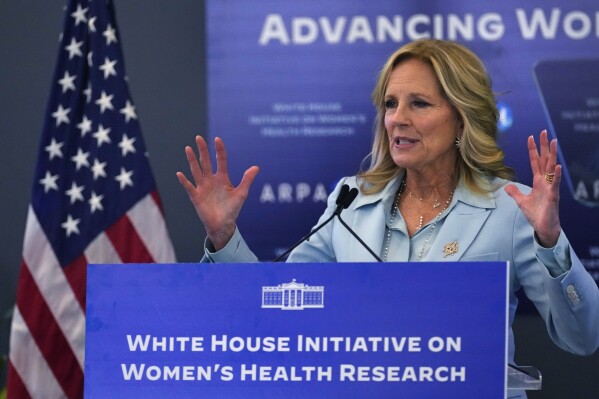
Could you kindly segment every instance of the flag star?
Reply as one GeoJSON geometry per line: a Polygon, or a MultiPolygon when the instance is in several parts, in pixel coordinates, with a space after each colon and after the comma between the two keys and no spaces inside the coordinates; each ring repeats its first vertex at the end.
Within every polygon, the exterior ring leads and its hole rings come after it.
{"type": "Polygon", "coordinates": [[[83,41],[78,42],[74,39],[76,38],[71,38],[71,42],[67,47],[66,45],[65,50],[69,52],[69,60],[71,59],[75,56],[83,56],[82,52],[80,48],[82,46],[83,42],[83,41]]]}
{"type": "Polygon", "coordinates": [[[87,55],[87,62],[89,67],[91,68],[93,65],[93,51],[89,51],[87,55]]]}
{"type": "Polygon", "coordinates": [[[75,18],[75,26],[79,25],[80,22],[87,23],[87,18],[85,15],[88,9],[86,8],[81,8],[81,4],[77,4],[77,9],[75,12],[71,13],[71,17],[75,18]]]}
{"type": "Polygon", "coordinates": [[[88,10],[88,8],[84,8],[84,10],[78,3],[77,8],[77,10],[70,15],[74,18],[75,18],[75,26],[78,26],[80,22],[84,23],[87,23],[87,19],[86,15],[85,15],[88,10]]]}
{"type": "Polygon", "coordinates": [[[93,175],[94,180],[97,180],[98,177],[106,177],[107,175],[104,168],[106,167],[107,163],[108,162],[99,162],[98,159],[94,159],[94,163],[91,167],[91,168],[93,175]]]}
{"type": "Polygon", "coordinates": [[[81,137],[85,137],[86,134],[92,130],[92,120],[88,119],[86,115],[84,115],[82,120],[78,125],[77,123],[77,128],[81,130],[81,137]]]}
{"type": "Polygon", "coordinates": [[[115,68],[117,61],[116,59],[111,61],[108,57],[105,57],[104,65],[103,63],[102,65],[98,68],[104,72],[104,79],[106,79],[110,76],[117,76],[117,74],[115,68]]]}
{"type": "Polygon", "coordinates": [[[126,106],[120,110],[120,113],[124,114],[126,119],[126,122],[129,122],[130,119],[137,119],[137,116],[135,111],[135,107],[128,99],[126,102],[126,106]]]}
{"type": "Polygon", "coordinates": [[[88,27],[90,31],[90,32],[95,33],[96,31],[95,23],[97,18],[96,16],[92,17],[88,20],[88,27]]]}
{"type": "Polygon", "coordinates": [[[68,113],[70,112],[70,108],[63,109],[62,105],[59,105],[57,110],[51,114],[56,120],[56,126],[58,126],[62,123],[69,124],[70,122],[69,118],[68,117],[68,113]]]}
{"type": "Polygon", "coordinates": [[[76,170],[78,170],[83,166],[90,167],[89,162],[87,158],[89,157],[89,152],[83,152],[81,148],[79,148],[76,155],[72,157],[70,159],[76,163],[76,170]]]}
{"type": "Polygon", "coordinates": [[[70,203],[72,204],[78,200],[83,201],[84,199],[82,192],[84,188],[84,186],[77,186],[75,182],[73,182],[71,188],[65,192],[68,197],[69,195],[70,199],[70,203]]]}
{"type": "Polygon", "coordinates": [[[101,97],[101,98],[95,101],[97,102],[94,102],[100,106],[100,112],[102,113],[107,109],[114,110],[114,108],[112,104],[112,100],[114,96],[115,95],[108,95],[103,91],[102,90],[101,97]]]}
{"type": "Polygon", "coordinates": [[[72,233],[79,234],[79,230],[78,225],[80,223],[80,219],[73,219],[70,214],[67,217],[67,221],[64,222],[60,225],[66,230],[66,234],[68,238],[72,233]]]}
{"type": "Polygon", "coordinates": [[[43,186],[44,184],[44,192],[47,193],[50,189],[58,190],[58,185],[57,187],[56,181],[59,177],[57,173],[57,175],[53,175],[48,171],[47,171],[44,178],[39,181],[43,186]]]}
{"type": "Polygon", "coordinates": [[[121,170],[119,175],[115,177],[115,181],[116,179],[120,184],[120,189],[122,190],[127,186],[133,186],[133,181],[132,183],[131,177],[133,173],[133,171],[126,171],[125,168],[121,167],[121,170]]]}
{"type": "Polygon", "coordinates": [[[96,138],[97,142],[97,146],[99,147],[104,143],[111,143],[111,141],[109,137],[109,133],[111,130],[111,128],[104,128],[102,124],[100,124],[97,131],[92,134],[93,137],[96,138]]]}
{"type": "Polygon", "coordinates": [[[117,31],[113,28],[112,27],[109,23],[106,29],[103,33],[103,36],[106,37],[106,45],[108,46],[112,42],[117,43],[116,32],[117,31]]]}
{"type": "Polygon", "coordinates": [[[52,137],[51,142],[48,146],[44,147],[47,152],[48,150],[50,160],[52,160],[55,156],[60,158],[64,157],[63,156],[61,148],[64,144],[62,142],[58,142],[53,138],[52,137]]]}
{"type": "Polygon", "coordinates": [[[91,84],[92,83],[88,82],[88,86],[87,87],[83,92],[86,97],[86,103],[88,103],[90,102],[92,93],[91,84]]]}
{"type": "Polygon", "coordinates": [[[62,87],[62,93],[64,93],[69,90],[73,90],[74,92],[75,88],[74,81],[76,77],[76,75],[70,75],[68,71],[65,71],[63,78],[58,81],[58,82],[62,87]]]}
{"type": "Polygon", "coordinates": [[[118,145],[122,150],[122,155],[124,158],[126,154],[130,152],[134,153],[136,152],[135,148],[133,144],[135,142],[136,138],[135,137],[129,138],[125,133],[120,143],[118,145]]]}
{"type": "Polygon", "coordinates": [[[98,210],[102,211],[103,207],[101,202],[104,196],[105,195],[98,195],[94,193],[96,192],[91,192],[91,197],[88,201],[92,215],[96,210],[98,210]]]}

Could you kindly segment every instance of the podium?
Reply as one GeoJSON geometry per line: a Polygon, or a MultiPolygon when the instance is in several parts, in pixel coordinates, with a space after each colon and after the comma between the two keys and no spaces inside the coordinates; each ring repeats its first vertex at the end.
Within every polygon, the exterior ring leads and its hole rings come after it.
{"type": "Polygon", "coordinates": [[[502,399],[510,389],[540,389],[540,374],[531,368],[507,366],[508,290],[508,266],[506,262],[441,263],[187,264],[150,264],[88,265],[86,316],[85,398],[173,397],[264,398],[396,397],[443,398],[481,397],[502,399]]]}

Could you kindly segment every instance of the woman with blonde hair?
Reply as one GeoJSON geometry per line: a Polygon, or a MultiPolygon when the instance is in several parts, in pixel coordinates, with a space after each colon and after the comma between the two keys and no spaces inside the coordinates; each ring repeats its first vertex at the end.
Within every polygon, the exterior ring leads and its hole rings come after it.
{"type": "MultiPolygon", "coordinates": [[[[518,303],[516,292],[522,288],[546,322],[549,335],[560,348],[576,354],[592,354],[599,345],[599,291],[595,282],[582,265],[561,228],[559,216],[559,190],[562,169],[557,163],[557,141],[548,139],[546,130],[540,133],[539,148],[531,135],[527,142],[533,178],[532,187],[512,182],[513,171],[504,164],[504,155],[497,143],[498,114],[490,80],[481,61],[464,46],[449,41],[421,40],[404,45],[390,57],[382,69],[372,96],[377,113],[369,167],[358,175],[342,179],[330,197],[321,221],[330,217],[336,209],[336,199],[343,185],[359,188],[359,195],[344,212],[343,219],[383,261],[510,261],[509,313],[511,326],[518,303]]],[[[179,171],[178,176],[206,229],[205,262],[257,262],[236,227],[236,219],[259,167],[253,166],[246,171],[239,187],[233,187],[229,181],[224,143],[218,138],[214,140],[218,170],[213,174],[207,144],[199,135],[196,139],[199,161],[190,147],[185,149],[195,186],[179,171]]],[[[360,245],[356,245],[347,229],[335,218],[290,253],[287,262],[351,262],[374,261],[373,255],[360,245]]],[[[514,342],[510,328],[508,361],[513,362],[514,342]]],[[[526,397],[523,392],[512,397],[526,397]]]]}

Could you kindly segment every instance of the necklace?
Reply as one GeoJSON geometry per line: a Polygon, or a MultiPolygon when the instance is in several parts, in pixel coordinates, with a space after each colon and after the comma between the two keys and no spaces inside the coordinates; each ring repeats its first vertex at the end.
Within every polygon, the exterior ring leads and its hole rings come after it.
{"type": "MultiPolygon", "coordinates": [[[[399,211],[399,200],[401,195],[405,188],[405,178],[399,188],[394,202],[388,227],[383,256],[383,261],[387,261],[388,254],[391,238],[391,227],[396,216],[399,211]]],[[[423,254],[436,228],[437,223],[440,219],[442,214],[449,206],[453,198],[456,189],[454,188],[445,204],[435,218],[431,226],[425,241],[420,250],[416,262],[421,261],[423,254]]],[[[418,229],[422,228],[423,218],[422,214],[419,219],[419,225],[418,229]]],[[[411,192],[407,194],[411,196],[411,192]]]]}
{"type": "MultiPolygon", "coordinates": [[[[417,197],[410,191],[409,190],[408,195],[410,198],[417,199],[419,202],[424,204],[425,200],[421,197],[417,197]]],[[[434,200],[432,205],[433,209],[436,209],[442,205],[438,197],[437,196],[434,200]]],[[[422,229],[424,217],[422,213],[419,217],[419,223],[416,229],[417,230],[422,229]]]]}
{"type": "MultiPolygon", "coordinates": [[[[438,197],[436,197],[433,202],[432,206],[435,210],[436,209],[440,206],[441,206],[441,203],[438,197]]],[[[413,194],[411,191],[407,194],[412,198],[416,198],[413,194]]],[[[424,200],[421,196],[417,198],[420,202],[424,202],[424,200]]]]}
{"type": "Polygon", "coordinates": [[[386,262],[387,260],[390,243],[391,235],[391,227],[393,224],[399,205],[399,199],[402,193],[405,188],[405,177],[401,183],[397,193],[396,198],[393,204],[389,224],[387,227],[387,233],[384,250],[383,257],[383,261],[386,262]]]}

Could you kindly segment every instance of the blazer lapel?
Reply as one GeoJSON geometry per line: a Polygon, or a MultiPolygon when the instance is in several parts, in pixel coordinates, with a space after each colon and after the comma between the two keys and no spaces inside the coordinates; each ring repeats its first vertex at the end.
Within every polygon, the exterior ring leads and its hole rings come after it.
{"type": "Polygon", "coordinates": [[[455,206],[455,207],[449,214],[443,224],[427,255],[422,261],[457,261],[461,258],[478,234],[490,214],[491,210],[472,206],[459,202],[455,206]]]}

